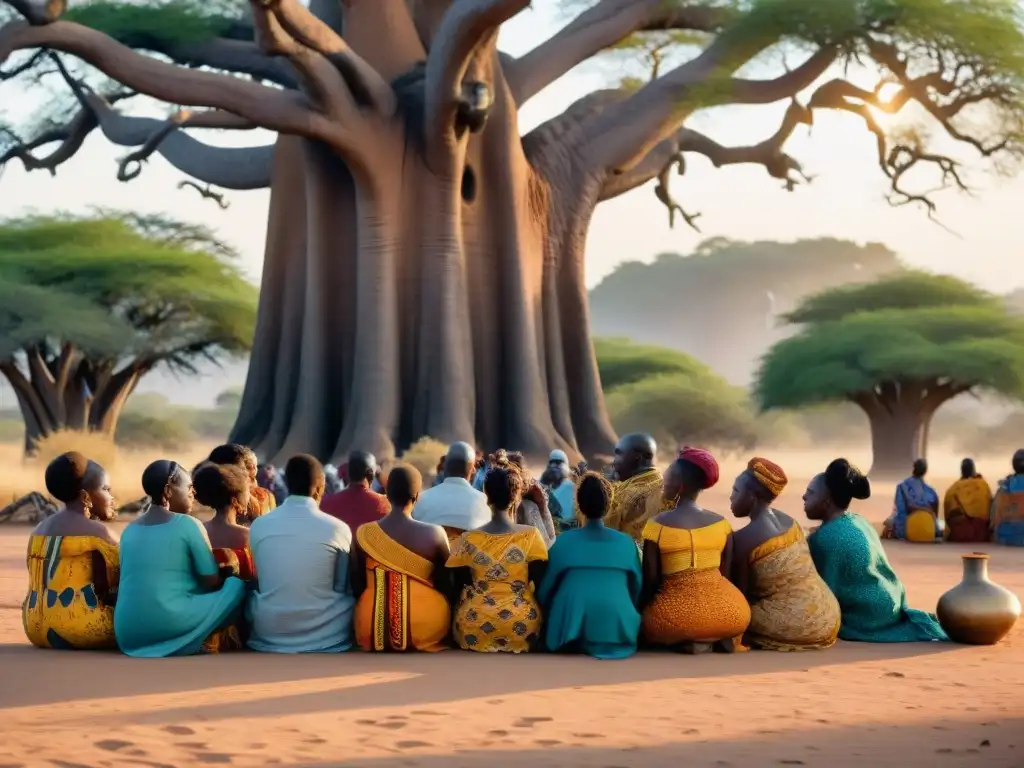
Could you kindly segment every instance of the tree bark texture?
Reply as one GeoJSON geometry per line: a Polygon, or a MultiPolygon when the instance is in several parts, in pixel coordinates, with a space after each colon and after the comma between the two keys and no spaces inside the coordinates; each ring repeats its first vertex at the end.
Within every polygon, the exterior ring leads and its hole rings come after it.
{"type": "Polygon", "coordinates": [[[146,369],[131,362],[115,371],[113,366],[91,366],[71,345],[65,344],[58,357],[49,360],[38,348],[29,348],[23,351],[23,365],[11,359],[0,362],[0,371],[14,390],[25,424],[25,454],[32,455],[38,442],[61,430],[98,432],[113,438],[124,406],[146,369]]]}

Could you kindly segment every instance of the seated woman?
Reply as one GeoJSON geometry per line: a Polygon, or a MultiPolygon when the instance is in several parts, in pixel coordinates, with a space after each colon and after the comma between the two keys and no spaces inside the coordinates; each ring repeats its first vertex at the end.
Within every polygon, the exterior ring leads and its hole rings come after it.
{"type": "Polygon", "coordinates": [[[927,460],[917,459],[913,464],[912,475],[901,482],[896,486],[892,513],[883,525],[883,537],[889,539],[898,539],[919,543],[934,543],[942,540],[945,524],[939,517],[939,496],[935,489],[924,480],[928,470],[927,460]]]}
{"type": "Polygon", "coordinates": [[[258,467],[257,459],[252,450],[245,446],[234,444],[225,444],[214,448],[211,452],[207,461],[217,465],[238,467],[245,473],[249,481],[249,494],[245,514],[238,518],[239,523],[246,526],[251,525],[252,521],[276,508],[276,502],[274,494],[270,491],[261,487],[257,481],[258,467]]]}
{"type": "Polygon", "coordinates": [[[991,506],[991,519],[992,540],[996,543],[1008,546],[1024,546],[1024,448],[1015,452],[1012,458],[1013,473],[1000,481],[991,506]]]}
{"type": "Polygon", "coordinates": [[[416,469],[401,464],[392,468],[387,477],[386,490],[391,509],[381,520],[359,526],[352,549],[351,578],[353,594],[357,599],[355,611],[355,634],[358,645],[365,651],[442,651],[451,626],[451,611],[445,592],[449,591],[446,565],[449,555],[448,538],[442,527],[412,520],[412,510],[422,489],[422,477],[416,469]]]}
{"type": "Polygon", "coordinates": [[[783,651],[797,651],[829,648],[835,643],[839,632],[841,616],[838,602],[816,570],[803,530],[792,518],[770,506],[786,486],[787,478],[781,467],[765,459],[755,457],[735,482],[730,501],[732,513],[738,518],[749,518],[750,524],[734,533],[733,581],[751,602],[751,620],[744,642],[754,648],[783,651]]]}
{"type": "Polygon", "coordinates": [[[626,534],[606,528],[603,522],[611,500],[612,490],[609,482],[596,473],[588,473],[580,483],[574,508],[578,507],[586,521],[582,527],[563,532],[550,550],[548,568],[537,594],[545,619],[543,638],[548,651],[579,652],[601,659],[625,659],[636,652],[641,618],[637,609],[642,581],[639,553],[632,538],[626,534]]]}
{"type": "MultiPolygon", "coordinates": [[[[519,475],[522,492],[519,504],[516,510],[515,518],[518,523],[532,525],[537,528],[546,548],[550,547],[555,540],[556,532],[548,506],[546,493],[537,481],[531,476],[525,467],[525,458],[520,452],[506,453],[507,462],[506,466],[511,466],[519,475]]],[[[496,461],[496,466],[503,466],[502,459],[496,461]]]]}
{"type": "Polygon", "coordinates": [[[162,460],[149,464],[142,477],[143,489],[154,502],[148,511],[125,529],[121,538],[122,579],[114,619],[115,635],[123,652],[134,657],[154,658],[218,652],[242,647],[240,637],[234,627],[245,593],[245,582],[219,571],[204,525],[191,516],[193,490],[190,475],[175,462],[162,460]]]}
{"type": "Polygon", "coordinates": [[[238,518],[245,515],[249,496],[249,479],[239,467],[208,464],[201,467],[193,478],[195,498],[201,504],[214,510],[215,516],[204,524],[215,559],[220,567],[229,569],[232,574],[247,582],[253,582],[256,577],[255,566],[249,546],[249,529],[236,523],[238,518]]]}
{"type": "Polygon", "coordinates": [[[547,561],[547,551],[539,530],[534,526],[514,523],[512,516],[519,503],[522,488],[519,473],[510,467],[496,466],[489,470],[484,482],[484,490],[492,515],[492,520],[480,528],[462,533],[447,563],[448,568],[453,569],[453,585],[459,596],[454,612],[453,632],[455,640],[462,649],[483,652],[523,652],[531,650],[540,639],[541,615],[532,585],[541,583],[547,561]]]}
{"type": "Polygon", "coordinates": [[[27,638],[36,647],[66,649],[116,649],[114,630],[114,606],[119,577],[119,552],[117,542],[103,522],[112,520],[115,515],[109,481],[103,468],[76,452],[60,455],[48,465],[45,474],[46,488],[50,495],[64,504],[64,509],[39,523],[30,537],[27,558],[29,588],[23,606],[23,623],[27,638]]]}
{"type": "Polygon", "coordinates": [[[728,652],[743,650],[740,640],[750,621],[750,608],[743,594],[729,581],[733,544],[733,529],[724,518],[697,505],[696,500],[700,492],[715,485],[719,477],[718,464],[709,452],[685,447],[666,471],[663,480],[663,498],[675,506],[649,520],[642,532],[644,585],[643,593],[642,634],[649,643],[695,653],[716,649],[728,652]]]}
{"type": "Polygon", "coordinates": [[[992,492],[988,483],[976,470],[975,461],[966,457],[961,464],[961,478],[951,485],[945,495],[943,502],[947,540],[956,543],[987,543],[991,539],[990,520],[992,492]]]}
{"type": "Polygon", "coordinates": [[[836,459],[810,483],[803,497],[805,513],[810,520],[821,520],[821,526],[809,536],[810,549],[816,568],[839,602],[841,613],[840,639],[869,642],[908,642],[946,640],[946,636],[933,615],[907,607],[905,589],[891,568],[879,537],[872,525],[860,516],[849,511],[852,499],[869,499],[871,492],[869,480],[844,459],[836,459]]]}

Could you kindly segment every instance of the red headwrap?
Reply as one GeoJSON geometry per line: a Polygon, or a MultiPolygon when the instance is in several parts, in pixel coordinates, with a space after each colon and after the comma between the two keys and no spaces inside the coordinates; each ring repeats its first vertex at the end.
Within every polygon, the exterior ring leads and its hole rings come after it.
{"type": "Polygon", "coordinates": [[[681,449],[678,459],[691,463],[700,468],[706,477],[706,481],[704,487],[700,490],[705,490],[714,486],[719,481],[719,467],[717,462],[710,452],[703,449],[686,446],[681,449]]]}

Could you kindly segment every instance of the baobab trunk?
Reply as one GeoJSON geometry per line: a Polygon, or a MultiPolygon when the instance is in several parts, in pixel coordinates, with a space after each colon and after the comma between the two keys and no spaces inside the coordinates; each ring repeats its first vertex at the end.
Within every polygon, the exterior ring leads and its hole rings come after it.
{"type": "Polygon", "coordinates": [[[492,47],[485,69],[495,97],[486,124],[447,165],[429,167],[410,121],[417,116],[401,111],[377,132],[375,160],[369,168],[350,170],[330,149],[302,139],[279,138],[257,332],[241,412],[231,439],[250,444],[264,459],[279,462],[300,450],[340,462],[355,448],[390,457],[420,437],[473,442],[483,448],[509,447],[539,458],[557,446],[576,456],[609,453],[615,438],[604,411],[588,329],[582,259],[585,228],[597,197],[579,214],[579,190],[567,185],[571,178],[547,179],[531,166],[522,148],[514,106],[492,47]]]}
{"type": "Polygon", "coordinates": [[[918,458],[924,458],[926,454],[923,425],[925,417],[919,411],[906,408],[895,408],[893,414],[884,409],[875,410],[868,414],[871,432],[873,459],[870,474],[873,479],[900,480],[910,475],[913,462],[918,458]]]}

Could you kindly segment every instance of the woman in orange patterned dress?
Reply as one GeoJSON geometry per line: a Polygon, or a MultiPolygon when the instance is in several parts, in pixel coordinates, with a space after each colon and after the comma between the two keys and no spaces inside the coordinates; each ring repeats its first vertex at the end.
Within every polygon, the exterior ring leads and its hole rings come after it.
{"type": "Polygon", "coordinates": [[[788,651],[814,650],[831,647],[837,640],[842,616],[838,602],[815,568],[805,536],[800,526],[792,518],[770,506],[786,486],[787,478],[781,467],[763,458],[753,458],[734,484],[730,501],[732,512],[738,518],[748,517],[751,523],[735,533],[732,580],[751,602],[751,623],[744,640],[752,647],[769,650],[788,651]]]}
{"type": "Polygon", "coordinates": [[[232,574],[249,583],[257,578],[249,545],[249,529],[237,523],[238,517],[244,515],[249,497],[249,480],[239,467],[208,464],[199,469],[193,479],[195,497],[201,504],[214,510],[215,516],[204,524],[216,561],[221,568],[229,568],[232,574]]]}
{"type": "Polygon", "coordinates": [[[743,594],[729,581],[733,544],[732,527],[722,516],[698,507],[696,500],[700,492],[713,486],[719,478],[718,464],[708,451],[686,447],[664,473],[663,497],[674,506],[650,520],[643,530],[643,569],[644,577],[642,635],[648,643],[693,653],[715,650],[730,652],[744,649],[740,640],[750,621],[750,608],[743,594]]]}
{"type": "Polygon", "coordinates": [[[238,524],[246,526],[251,525],[252,521],[276,508],[276,502],[272,493],[268,490],[260,487],[257,482],[258,463],[255,454],[248,447],[237,444],[224,444],[216,448],[211,452],[208,461],[214,464],[225,466],[235,466],[242,470],[248,479],[249,495],[244,513],[238,516],[238,524]]]}

